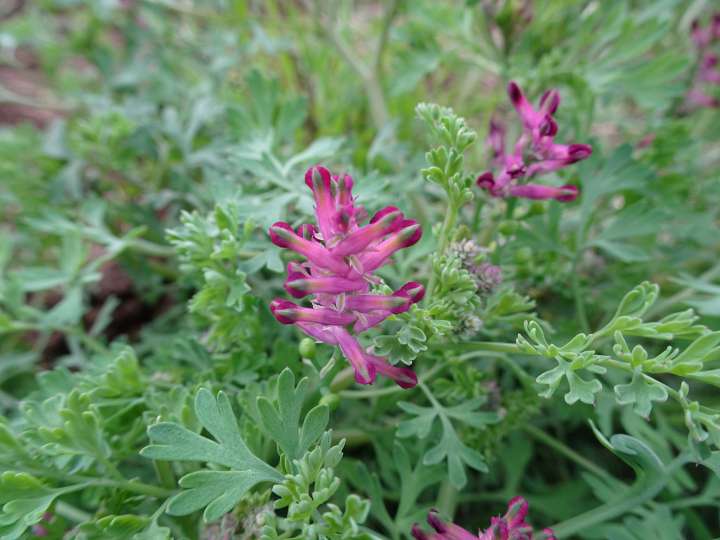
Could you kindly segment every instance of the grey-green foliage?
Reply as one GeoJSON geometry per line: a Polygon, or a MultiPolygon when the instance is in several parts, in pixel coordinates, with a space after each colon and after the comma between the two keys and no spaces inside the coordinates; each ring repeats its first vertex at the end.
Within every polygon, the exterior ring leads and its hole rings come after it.
{"type": "Polygon", "coordinates": [[[215,521],[234,507],[245,493],[259,483],[280,481],[282,477],[278,471],[254,455],[248,448],[244,440],[228,397],[223,391],[214,396],[208,389],[199,389],[195,399],[195,412],[201,424],[214,439],[207,438],[176,423],[164,422],[149,427],[148,432],[151,444],[140,451],[142,455],[155,460],[176,461],[199,461],[226,468],[220,470],[207,468],[187,474],[180,479],[181,492],[171,498],[168,504],[168,513],[175,515],[186,515],[205,507],[204,518],[206,522],[215,521]]]}
{"type": "Polygon", "coordinates": [[[0,537],[4,540],[14,540],[20,537],[26,528],[40,521],[43,515],[48,509],[55,499],[67,490],[50,488],[46,486],[38,479],[29,474],[20,472],[5,471],[0,476],[0,537]]]}
{"type": "Polygon", "coordinates": [[[474,197],[472,190],[474,178],[464,171],[464,152],[477,140],[477,133],[467,125],[466,120],[458,115],[450,108],[431,103],[419,103],[415,110],[418,117],[425,123],[437,146],[431,149],[425,156],[429,166],[420,171],[425,179],[442,187],[447,195],[451,214],[474,197]]]}
{"type": "Polygon", "coordinates": [[[436,485],[447,477],[447,468],[441,464],[427,465],[422,461],[425,453],[426,441],[419,441],[419,445],[409,439],[405,441],[395,440],[389,450],[379,446],[375,448],[379,467],[379,471],[373,471],[362,461],[354,461],[348,469],[347,478],[352,486],[368,495],[371,501],[370,514],[378,521],[393,540],[405,537],[413,524],[421,521],[426,517],[420,497],[427,491],[432,492],[429,488],[436,485]],[[399,500],[386,501],[387,490],[399,487],[399,500]]]}
{"type": "Polygon", "coordinates": [[[341,481],[334,471],[342,458],[344,440],[333,446],[331,440],[331,432],[326,432],[321,438],[318,445],[299,459],[293,460],[292,465],[293,472],[286,474],[284,480],[273,487],[273,492],[278,498],[274,503],[274,509],[287,509],[286,517],[279,517],[275,514],[268,514],[260,538],[266,540],[292,539],[297,540],[370,540],[371,536],[365,532],[361,526],[368,514],[370,503],[353,494],[348,495],[345,500],[344,509],[329,502],[340,486],[341,481]]]}
{"type": "Polygon", "coordinates": [[[670,395],[683,409],[689,431],[697,442],[711,441],[716,446],[720,445],[720,411],[705,406],[688,398],[691,387],[688,382],[697,381],[720,387],[719,370],[709,368],[720,352],[720,332],[712,332],[704,326],[696,324],[697,316],[690,310],[670,314],[657,321],[645,321],[644,316],[657,300],[660,287],[645,281],[625,295],[610,321],[594,333],[577,335],[561,346],[549,343],[540,325],[535,322],[527,322],[525,330],[528,337],[518,336],[517,343],[523,352],[552,359],[558,364],[537,377],[537,382],[548,387],[540,394],[550,398],[564,381],[568,386],[564,398],[569,405],[578,402],[592,404],[603,387],[603,379],[597,376],[612,370],[623,376],[627,381],[613,385],[618,405],[632,405],[635,412],[646,418],[650,415],[654,403],[666,401],[670,395]],[[630,347],[628,339],[633,337],[665,342],[673,340],[693,340],[683,348],[667,346],[654,356],[641,342],[630,347]],[[677,389],[660,379],[657,375],[673,375],[683,379],[677,389]],[[610,337],[615,342],[606,354],[597,351],[598,347],[608,348],[610,337]]]}
{"type": "Polygon", "coordinates": [[[432,395],[429,407],[421,406],[407,402],[399,402],[399,406],[412,417],[400,423],[397,433],[400,438],[415,436],[419,439],[425,439],[440,432],[436,444],[426,451],[423,457],[423,464],[430,465],[446,462],[449,481],[459,489],[467,483],[466,466],[482,472],[487,472],[488,468],[485,459],[481,453],[463,443],[455,425],[457,423],[476,429],[484,429],[487,425],[499,422],[499,416],[493,412],[484,412],[478,409],[485,403],[485,398],[476,398],[452,407],[445,407],[432,395]]]}
{"type": "Polygon", "coordinates": [[[250,337],[256,327],[251,320],[255,313],[252,299],[246,295],[251,290],[246,281],[247,274],[238,263],[238,258],[245,258],[246,244],[250,241],[255,227],[250,221],[242,222],[238,214],[237,206],[231,203],[215,205],[214,211],[205,217],[197,212],[183,212],[180,217],[181,225],[167,232],[169,241],[176,249],[180,262],[180,268],[191,280],[197,291],[189,302],[190,311],[204,318],[210,327],[208,339],[223,349],[250,337]]]}
{"type": "Polygon", "coordinates": [[[309,383],[307,378],[301,379],[295,387],[295,376],[289,369],[285,369],[277,379],[274,403],[270,398],[263,396],[257,398],[257,409],[261,420],[260,427],[276,442],[286,458],[292,460],[298,459],[304,455],[308,449],[321,435],[327,426],[329,419],[328,407],[322,405],[317,405],[307,412],[301,425],[300,418],[309,383]]]}

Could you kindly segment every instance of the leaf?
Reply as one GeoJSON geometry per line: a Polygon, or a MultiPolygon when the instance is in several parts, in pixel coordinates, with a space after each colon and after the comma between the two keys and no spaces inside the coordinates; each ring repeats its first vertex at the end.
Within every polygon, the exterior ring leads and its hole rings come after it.
{"type": "Polygon", "coordinates": [[[406,437],[415,436],[420,439],[426,439],[430,434],[436,420],[440,420],[441,433],[438,443],[426,451],[423,458],[423,465],[433,465],[446,461],[449,481],[459,490],[467,483],[465,465],[481,472],[487,472],[488,468],[484,457],[477,451],[465,445],[458,435],[453,425],[452,419],[478,429],[482,429],[501,420],[495,412],[482,412],[478,410],[485,402],[483,398],[474,399],[457,406],[446,408],[433,398],[430,407],[422,407],[406,402],[399,402],[398,406],[408,413],[417,417],[400,422],[397,432],[398,437],[406,437]]]}
{"type": "Polygon", "coordinates": [[[614,389],[617,399],[617,403],[621,405],[632,404],[634,412],[647,419],[652,409],[652,401],[665,402],[669,396],[667,390],[657,382],[644,377],[641,371],[637,369],[633,373],[632,382],[622,385],[616,385],[614,389]]]}
{"type": "Polygon", "coordinates": [[[126,514],[124,515],[110,515],[101,517],[96,520],[84,523],[78,527],[76,540],[170,540],[170,529],[159,526],[148,517],[126,514]]]}
{"type": "Polygon", "coordinates": [[[279,482],[284,478],[278,471],[255,456],[248,448],[240,432],[236,418],[227,395],[222,391],[214,398],[209,390],[203,388],[197,392],[195,400],[195,413],[200,423],[215,440],[197,434],[176,423],[163,422],[149,427],[148,432],[151,444],[141,450],[140,454],[149,459],[175,461],[198,461],[224,466],[231,470],[204,470],[191,473],[180,479],[180,486],[185,489],[168,501],[168,513],[175,515],[184,515],[205,507],[203,517],[206,522],[215,521],[230,510],[249,489],[262,482],[279,482]]]}
{"type": "Polygon", "coordinates": [[[45,486],[41,481],[26,473],[10,471],[5,471],[0,476],[0,537],[4,540],[15,540],[21,536],[25,529],[42,520],[44,513],[48,510],[54,499],[66,491],[62,489],[52,489],[45,486]]]}
{"type": "Polygon", "coordinates": [[[257,406],[262,422],[260,426],[279,446],[289,459],[298,459],[306,452],[311,445],[319,439],[326,427],[329,419],[329,412],[327,407],[323,405],[316,406],[307,413],[301,427],[300,420],[303,403],[307,390],[308,379],[303,377],[295,387],[295,377],[290,369],[286,367],[277,379],[276,403],[271,402],[266,396],[257,397],[257,406]]]}
{"type": "Polygon", "coordinates": [[[555,359],[558,365],[554,368],[541,374],[536,378],[536,382],[549,386],[546,390],[540,393],[541,397],[550,398],[561,383],[564,377],[567,381],[569,389],[564,398],[567,404],[573,404],[579,401],[592,405],[595,403],[595,395],[602,390],[602,385],[598,379],[586,380],[577,375],[576,370],[573,366],[573,363],[568,362],[557,356],[555,359]]]}

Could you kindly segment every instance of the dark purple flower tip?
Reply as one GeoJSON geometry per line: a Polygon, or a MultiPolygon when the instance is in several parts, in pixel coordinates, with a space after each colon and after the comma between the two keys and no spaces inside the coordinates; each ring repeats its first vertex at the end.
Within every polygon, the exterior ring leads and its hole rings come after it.
{"type": "Polygon", "coordinates": [[[314,224],[303,224],[298,226],[296,230],[297,235],[307,240],[311,240],[318,231],[314,224]]]}
{"type": "Polygon", "coordinates": [[[716,66],[718,62],[718,56],[713,53],[708,53],[703,57],[702,64],[703,69],[710,69],[716,66]]]}
{"type": "Polygon", "coordinates": [[[537,540],[557,540],[553,530],[550,528],[545,528],[538,537],[537,540]]]}
{"type": "Polygon", "coordinates": [[[418,524],[417,523],[412,526],[411,535],[417,540],[430,540],[426,533],[423,532],[420,528],[418,524]]]}
{"type": "Polygon", "coordinates": [[[270,304],[270,309],[274,317],[282,324],[293,324],[296,320],[289,316],[289,312],[298,308],[296,304],[290,301],[283,299],[275,299],[270,304]]]}
{"type": "Polygon", "coordinates": [[[541,136],[555,136],[558,131],[558,126],[556,121],[548,113],[544,118],[540,125],[539,129],[541,136]]]}
{"type": "Polygon", "coordinates": [[[522,102],[523,98],[523,94],[519,86],[512,80],[508,85],[507,89],[509,97],[513,104],[517,106],[522,102]]]}
{"type": "Polygon", "coordinates": [[[505,517],[511,528],[521,524],[527,515],[528,511],[528,503],[522,496],[516,496],[509,501],[505,517]]]}
{"type": "Polygon", "coordinates": [[[504,519],[496,517],[491,517],[491,525],[489,529],[485,532],[485,536],[490,540],[508,540],[510,532],[510,529],[504,519]]]}
{"type": "Polygon", "coordinates": [[[331,174],[329,170],[322,166],[317,165],[309,168],[305,174],[305,183],[314,193],[317,188],[324,188],[329,194],[331,191],[331,174]]]}
{"type": "MultiPolygon", "coordinates": [[[[399,213],[400,216],[402,216],[402,212],[398,208],[394,206],[388,206],[378,211],[370,220],[369,223],[373,224],[384,218],[390,214],[399,213]]],[[[393,220],[398,218],[394,217],[393,216],[393,220]]]]}
{"type": "Polygon", "coordinates": [[[495,181],[493,173],[489,171],[483,173],[478,176],[476,182],[479,187],[483,189],[488,189],[488,190],[492,189],[495,185],[495,181]]]}
{"type": "Polygon", "coordinates": [[[540,100],[540,108],[544,110],[547,114],[552,115],[556,112],[559,106],[560,102],[560,94],[556,89],[552,89],[545,92],[542,96],[540,100]]]}
{"type": "Polygon", "coordinates": [[[446,524],[439,518],[437,510],[433,509],[429,512],[427,520],[430,525],[439,533],[443,533],[447,531],[446,524]]]}
{"type": "Polygon", "coordinates": [[[418,381],[416,373],[410,368],[406,367],[402,367],[400,368],[394,368],[394,372],[392,377],[397,385],[404,389],[408,389],[413,388],[417,385],[418,381]]]}
{"type": "Polygon", "coordinates": [[[424,297],[426,292],[424,287],[421,283],[412,281],[405,284],[399,289],[393,293],[396,296],[400,296],[409,298],[412,304],[420,302],[424,297]]]}
{"type": "Polygon", "coordinates": [[[306,281],[307,276],[301,272],[293,268],[291,263],[289,263],[287,271],[287,277],[284,286],[285,290],[295,298],[302,298],[311,292],[306,288],[307,280],[306,281]]]}
{"type": "Polygon", "coordinates": [[[279,221],[272,225],[269,230],[269,235],[272,243],[281,248],[288,248],[292,243],[294,238],[297,236],[295,232],[289,224],[285,222],[279,221]]]}
{"type": "Polygon", "coordinates": [[[562,202],[572,202],[578,197],[579,193],[579,187],[572,185],[564,185],[559,188],[563,192],[555,197],[556,200],[562,202]]]}
{"type": "Polygon", "coordinates": [[[422,238],[422,230],[421,226],[417,221],[410,219],[402,219],[397,225],[397,238],[402,248],[407,248],[417,243],[422,238]]]}
{"type": "Polygon", "coordinates": [[[568,148],[568,157],[572,164],[573,163],[588,158],[592,153],[592,148],[590,145],[582,144],[571,144],[568,148]]]}
{"type": "MultiPolygon", "coordinates": [[[[354,184],[353,178],[349,174],[344,174],[341,176],[333,176],[333,180],[334,180],[337,186],[337,190],[339,194],[351,195],[354,184]]],[[[344,204],[350,201],[342,201],[344,204]]]]}

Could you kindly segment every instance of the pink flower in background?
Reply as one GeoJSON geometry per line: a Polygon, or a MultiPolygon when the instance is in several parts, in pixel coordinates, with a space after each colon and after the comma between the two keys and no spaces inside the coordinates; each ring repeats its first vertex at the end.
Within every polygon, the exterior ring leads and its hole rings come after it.
{"type": "Polygon", "coordinates": [[[509,502],[507,510],[504,516],[491,518],[491,526],[484,531],[480,531],[477,535],[451,523],[446,523],[439,519],[437,512],[431,511],[428,517],[428,522],[436,533],[424,533],[417,524],[413,526],[412,535],[418,540],[556,540],[553,531],[547,528],[538,533],[533,533],[532,527],[525,521],[528,510],[528,503],[521,497],[515,497],[509,502]]]}
{"type": "Polygon", "coordinates": [[[593,149],[587,144],[560,144],[555,142],[558,126],[553,116],[559,105],[561,99],[557,90],[550,90],[544,93],[537,108],[532,105],[515,82],[511,82],[508,87],[508,94],[522,122],[523,131],[508,154],[506,147],[506,131],[504,125],[496,119],[491,119],[488,140],[494,171],[483,172],[477,179],[477,185],[494,197],[520,197],[532,199],[553,199],[565,202],[574,200],[578,194],[577,187],[570,185],[555,187],[532,183],[520,183],[521,180],[532,178],[567,167],[590,156],[593,149]]]}
{"type": "Polygon", "coordinates": [[[691,38],[697,49],[697,65],[692,84],[685,97],[686,106],[690,108],[720,108],[720,101],[711,90],[720,86],[720,71],[718,64],[718,53],[708,50],[720,40],[720,13],[715,13],[708,25],[702,26],[699,20],[694,20],[691,27],[691,38]]]}
{"type": "Polygon", "coordinates": [[[418,242],[422,233],[420,225],[414,220],[406,219],[399,209],[390,205],[376,213],[367,225],[360,225],[368,217],[363,207],[356,205],[352,194],[353,180],[349,175],[333,176],[325,167],[315,166],[306,171],[305,181],[315,197],[317,225],[305,224],[295,230],[286,222],[278,222],[270,227],[269,234],[274,245],[295,251],[306,259],[302,262],[292,261],[288,265],[285,289],[295,298],[310,297],[310,307],[304,307],[285,299],[275,299],[269,307],[277,320],[284,324],[293,324],[312,338],[330,345],[337,346],[353,367],[356,380],[363,385],[373,383],[378,373],[391,378],[401,387],[409,388],[417,384],[416,374],[409,368],[392,366],[385,358],[374,355],[364,349],[358,341],[356,335],[380,323],[393,314],[402,313],[424,297],[424,287],[419,283],[410,281],[390,295],[370,294],[370,285],[379,283],[373,272],[388,262],[394,253],[418,242]]]}

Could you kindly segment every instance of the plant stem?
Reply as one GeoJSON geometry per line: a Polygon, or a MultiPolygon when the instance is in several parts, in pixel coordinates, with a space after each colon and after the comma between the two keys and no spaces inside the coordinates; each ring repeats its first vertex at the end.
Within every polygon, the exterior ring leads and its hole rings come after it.
{"type": "MultiPolygon", "coordinates": [[[[382,62],[382,54],[386,44],[390,26],[398,8],[391,5],[386,12],[384,24],[388,27],[380,36],[375,55],[374,69],[370,69],[357,58],[355,53],[344,41],[337,30],[338,24],[333,21],[321,21],[320,26],[340,55],[359,77],[365,89],[374,125],[379,132],[388,122],[390,118],[383,90],[378,75],[382,62]]],[[[316,16],[320,21],[320,7],[317,1],[313,3],[316,16]]]]}
{"type": "Polygon", "coordinates": [[[622,515],[636,508],[655,497],[665,486],[676,470],[684,465],[688,460],[687,455],[681,454],[667,466],[663,472],[652,480],[648,485],[635,487],[625,496],[616,501],[610,502],[560,523],[551,527],[559,538],[572,537],[577,533],[598,524],[603,523],[622,515]]]}
{"type": "Polygon", "coordinates": [[[607,479],[612,479],[613,477],[603,469],[591,461],[581,455],[571,448],[566,445],[562,442],[536,427],[528,424],[523,429],[531,436],[540,442],[552,448],[561,454],[565,456],[599,477],[607,479]]]}
{"type": "Polygon", "coordinates": [[[521,354],[522,352],[517,344],[513,343],[508,343],[484,341],[470,341],[443,345],[443,350],[448,349],[466,351],[478,351],[513,354],[521,354]]]}
{"type": "Polygon", "coordinates": [[[122,481],[99,479],[95,479],[88,482],[95,486],[105,487],[113,487],[136,493],[147,495],[152,497],[163,498],[169,497],[175,492],[172,490],[136,481],[130,481],[126,480],[122,481]]]}
{"type": "Polygon", "coordinates": [[[590,328],[579,278],[578,269],[579,264],[582,254],[582,250],[579,250],[576,254],[572,264],[571,275],[571,287],[575,302],[576,312],[581,328],[585,333],[590,333],[590,328]]]}
{"type": "Polygon", "coordinates": [[[452,520],[454,516],[457,504],[458,490],[450,484],[449,480],[445,480],[441,483],[437,500],[437,507],[440,512],[452,520]]]}
{"type": "Polygon", "coordinates": [[[60,500],[55,503],[55,512],[60,515],[76,523],[81,523],[89,521],[93,515],[63,501],[60,500]]]}

